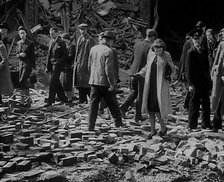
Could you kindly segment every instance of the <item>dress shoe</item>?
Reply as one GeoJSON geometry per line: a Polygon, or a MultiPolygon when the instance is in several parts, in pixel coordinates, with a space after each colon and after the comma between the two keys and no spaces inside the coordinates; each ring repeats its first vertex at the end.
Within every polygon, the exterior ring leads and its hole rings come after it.
{"type": "Polygon", "coordinates": [[[166,128],[163,132],[161,131],[159,132],[159,136],[162,137],[166,135],[167,135],[167,126],[166,128]]]}
{"type": "Polygon", "coordinates": [[[155,132],[150,132],[152,133],[148,135],[148,139],[153,139],[151,138],[157,134],[157,133],[156,129],[155,132]]]}
{"type": "Polygon", "coordinates": [[[204,129],[212,129],[212,126],[210,125],[201,125],[201,128],[204,129]]]}
{"type": "Polygon", "coordinates": [[[52,103],[48,103],[50,102],[46,103],[43,107],[46,107],[44,108],[52,106],[52,103]]]}
{"type": "Polygon", "coordinates": [[[214,132],[218,132],[218,128],[212,128],[213,133],[214,132]]]}

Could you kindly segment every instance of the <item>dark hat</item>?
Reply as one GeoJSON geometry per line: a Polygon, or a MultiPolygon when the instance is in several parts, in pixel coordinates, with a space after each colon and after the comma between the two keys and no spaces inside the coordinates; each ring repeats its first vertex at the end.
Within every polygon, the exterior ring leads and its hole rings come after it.
{"type": "Polygon", "coordinates": [[[157,39],[153,42],[152,47],[164,47],[162,48],[166,49],[166,45],[164,41],[161,39],[159,38],[157,39]]]}
{"type": "Polygon", "coordinates": [[[70,40],[70,35],[67,33],[63,33],[61,36],[61,38],[68,40],[70,40]]]}
{"type": "Polygon", "coordinates": [[[18,31],[23,30],[27,31],[26,30],[25,27],[21,26],[19,26],[18,31]]]}
{"type": "Polygon", "coordinates": [[[115,39],[115,37],[114,32],[110,31],[105,31],[102,36],[103,37],[112,38],[110,39],[115,39]]]}
{"type": "Polygon", "coordinates": [[[192,38],[196,37],[200,37],[203,33],[203,30],[198,28],[197,29],[193,29],[189,34],[189,36],[194,37],[192,38]]]}
{"type": "Polygon", "coordinates": [[[78,28],[83,28],[83,27],[87,28],[89,26],[85,23],[81,23],[83,24],[78,25],[78,28]]]}
{"type": "Polygon", "coordinates": [[[2,22],[0,25],[0,29],[8,29],[9,30],[8,24],[6,22],[2,22]]]}
{"type": "Polygon", "coordinates": [[[146,29],[146,36],[150,37],[153,36],[157,37],[157,34],[155,30],[153,29],[146,29]]]}
{"type": "Polygon", "coordinates": [[[196,25],[196,28],[202,28],[206,26],[204,22],[202,21],[198,21],[196,25]]]}

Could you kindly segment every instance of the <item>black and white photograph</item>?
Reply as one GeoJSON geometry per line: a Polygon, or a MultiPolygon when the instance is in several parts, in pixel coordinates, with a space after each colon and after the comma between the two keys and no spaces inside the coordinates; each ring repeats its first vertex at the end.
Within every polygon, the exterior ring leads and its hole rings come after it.
{"type": "Polygon", "coordinates": [[[224,130],[223,126],[224,114],[224,19],[223,13],[224,1],[219,0],[56,0],[0,0],[0,182],[224,182],[224,130]]]}

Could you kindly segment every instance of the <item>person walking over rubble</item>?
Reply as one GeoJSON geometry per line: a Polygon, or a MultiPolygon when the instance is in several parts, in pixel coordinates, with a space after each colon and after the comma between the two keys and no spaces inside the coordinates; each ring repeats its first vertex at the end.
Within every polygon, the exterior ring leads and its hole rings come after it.
{"type": "Polygon", "coordinates": [[[87,94],[89,97],[90,93],[90,86],[88,83],[90,74],[88,70],[88,59],[90,50],[95,44],[94,40],[90,36],[87,32],[87,29],[88,25],[84,23],[83,23],[78,26],[81,35],[80,36],[77,41],[76,49],[76,53],[74,63],[73,78],[74,86],[78,89],[79,93],[79,103],[86,103],[88,102],[87,98],[87,94]]]}
{"type": "MultiPolygon", "coordinates": [[[[11,96],[13,92],[13,86],[10,73],[9,65],[8,61],[6,48],[3,42],[2,33],[0,33],[0,96],[2,95],[6,95],[11,96]]],[[[0,101],[0,106],[3,103],[2,98],[1,96],[0,101]]]]}
{"type": "Polygon", "coordinates": [[[139,72],[135,76],[139,77],[140,76],[144,78],[144,89],[143,94],[142,113],[146,113],[150,115],[149,116],[151,123],[151,134],[147,137],[150,139],[157,134],[155,127],[155,118],[157,117],[159,121],[161,128],[159,134],[160,136],[164,136],[167,132],[167,128],[165,124],[164,120],[168,115],[172,113],[171,103],[171,99],[169,90],[170,72],[168,75],[168,70],[172,70],[172,72],[175,72],[176,68],[172,60],[171,55],[166,51],[166,46],[165,42],[161,39],[156,39],[152,45],[152,50],[149,51],[147,58],[147,63],[145,67],[139,72]]]}
{"type": "Polygon", "coordinates": [[[65,61],[63,65],[62,73],[61,78],[62,82],[62,86],[65,92],[68,99],[68,103],[71,104],[72,104],[72,95],[73,97],[72,88],[72,70],[73,72],[72,67],[75,55],[75,46],[70,40],[70,35],[67,33],[65,33],[61,35],[62,39],[66,44],[67,50],[67,56],[65,61]]]}
{"type": "Polygon", "coordinates": [[[211,76],[213,81],[213,84],[211,98],[212,110],[214,111],[213,124],[213,130],[214,132],[218,132],[218,129],[222,129],[222,116],[224,113],[224,60],[223,62],[224,56],[224,41],[222,40],[219,44],[212,68],[211,76]]]}
{"type": "Polygon", "coordinates": [[[47,73],[49,72],[51,73],[50,86],[49,91],[49,95],[47,101],[47,102],[44,106],[44,107],[48,107],[52,105],[55,101],[55,97],[57,93],[58,98],[63,102],[61,103],[67,103],[67,97],[66,97],[62,86],[59,78],[64,64],[66,60],[67,55],[67,51],[65,42],[59,37],[57,28],[54,27],[50,29],[50,35],[52,40],[50,41],[49,48],[47,56],[47,67],[46,71],[47,73]]]}
{"type": "Polygon", "coordinates": [[[191,132],[192,129],[197,129],[198,123],[200,104],[202,104],[202,120],[201,127],[202,129],[211,128],[210,119],[210,103],[209,94],[211,81],[210,76],[208,56],[207,51],[201,45],[202,38],[202,33],[203,33],[202,29],[195,29],[190,32],[190,36],[192,36],[193,43],[194,45],[187,53],[186,63],[185,67],[186,71],[186,78],[190,94],[190,98],[188,114],[188,126],[191,132]]]}
{"type": "Polygon", "coordinates": [[[31,76],[32,69],[35,67],[35,59],[34,54],[35,50],[33,41],[29,40],[27,36],[27,32],[25,28],[21,26],[18,29],[20,38],[22,39],[17,42],[17,56],[19,59],[19,87],[21,90],[21,104],[25,106],[30,106],[31,102],[32,102],[30,97],[29,99],[30,76],[31,76]]]}
{"type": "MultiPolygon", "coordinates": [[[[147,55],[152,44],[157,37],[157,33],[152,29],[147,29],[146,32],[146,37],[143,41],[139,42],[134,45],[133,56],[133,62],[131,66],[130,73],[130,75],[133,75],[138,72],[146,65],[147,59],[147,55]]],[[[120,108],[122,116],[125,117],[125,113],[135,100],[136,98],[136,110],[134,118],[137,123],[138,121],[143,119],[141,112],[142,101],[142,97],[144,84],[144,80],[143,78],[131,77],[130,83],[131,87],[131,91],[130,93],[124,102],[124,103],[121,104],[120,108]]]]}
{"type": "Polygon", "coordinates": [[[113,50],[110,48],[114,41],[115,37],[113,32],[107,31],[102,35],[103,43],[95,46],[90,50],[89,61],[88,67],[90,71],[90,75],[89,84],[91,85],[90,102],[90,106],[88,118],[89,126],[88,128],[90,132],[94,130],[99,106],[99,102],[103,97],[105,101],[110,110],[111,114],[114,119],[116,127],[123,126],[122,120],[115,92],[117,82],[114,67],[113,50]]]}

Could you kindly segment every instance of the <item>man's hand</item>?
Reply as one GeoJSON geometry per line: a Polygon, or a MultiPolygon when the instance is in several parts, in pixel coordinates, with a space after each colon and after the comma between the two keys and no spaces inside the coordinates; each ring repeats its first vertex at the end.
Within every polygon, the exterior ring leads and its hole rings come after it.
{"type": "Polygon", "coordinates": [[[47,73],[51,72],[47,69],[45,69],[45,72],[47,73]]]}
{"type": "Polygon", "coordinates": [[[195,89],[193,86],[189,86],[189,92],[192,93],[196,90],[195,89]]]}
{"type": "Polygon", "coordinates": [[[109,89],[107,90],[111,92],[115,91],[115,86],[113,85],[111,85],[109,89]]]}
{"type": "Polygon", "coordinates": [[[142,76],[138,73],[137,73],[133,75],[129,75],[132,77],[137,78],[141,78],[142,76]]]}
{"type": "Polygon", "coordinates": [[[26,53],[20,53],[19,56],[23,58],[26,56],[26,53]]]}

